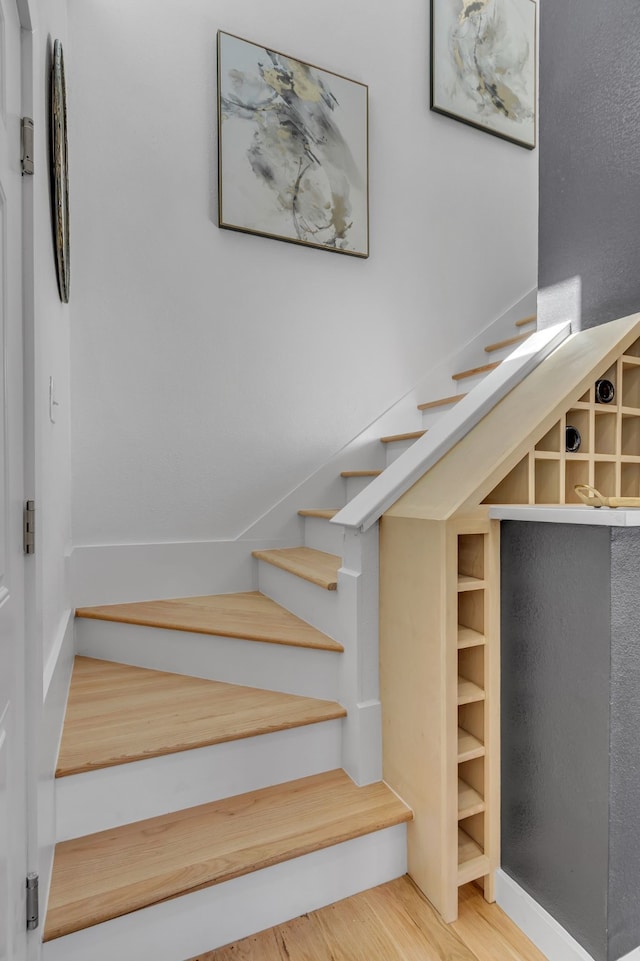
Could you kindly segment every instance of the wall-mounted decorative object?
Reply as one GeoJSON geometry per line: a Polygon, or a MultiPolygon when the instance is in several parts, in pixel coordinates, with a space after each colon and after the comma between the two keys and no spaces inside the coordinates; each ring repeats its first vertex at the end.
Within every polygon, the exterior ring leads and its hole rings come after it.
{"type": "Polygon", "coordinates": [[[53,49],[51,76],[51,177],[54,239],[58,283],[60,296],[63,303],[69,302],[70,277],[69,201],[66,95],[63,50],[61,42],[55,39],[53,49]]]}
{"type": "Polygon", "coordinates": [[[536,128],[536,0],[431,0],[431,109],[530,149],[535,148],[536,128]]]}
{"type": "Polygon", "coordinates": [[[361,257],[369,255],[368,202],[368,86],[221,31],[218,35],[218,124],[219,226],[361,257]]]}

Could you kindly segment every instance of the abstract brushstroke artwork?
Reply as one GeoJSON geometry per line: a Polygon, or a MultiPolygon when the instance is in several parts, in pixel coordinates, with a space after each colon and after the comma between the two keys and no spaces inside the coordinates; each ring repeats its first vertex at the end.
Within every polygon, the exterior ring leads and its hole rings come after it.
{"type": "Polygon", "coordinates": [[[431,0],[431,109],[440,112],[531,149],[535,146],[536,62],[536,5],[534,0],[431,0]]]}
{"type": "Polygon", "coordinates": [[[362,257],[368,256],[368,90],[367,86],[221,31],[218,35],[218,120],[219,226],[362,257]]]}

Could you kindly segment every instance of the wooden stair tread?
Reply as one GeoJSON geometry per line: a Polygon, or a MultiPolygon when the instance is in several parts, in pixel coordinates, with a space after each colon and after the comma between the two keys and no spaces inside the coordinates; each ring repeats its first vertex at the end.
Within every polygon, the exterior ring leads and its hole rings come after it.
{"type": "Polygon", "coordinates": [[[341,508],[334,509],[301,509],[298,511],[298,515],[304,517],[312,517],[330,520],[331,519],[338,514],[341,508]]]}
{"type": "Polygon", "coordinates": [[[50,940],[173,898],[412,819],[412,813],[383,782],[358,788],[342,770],[337,770],[233,797],[64,842],[56,846],[44,941],[50,940]]]}
{"type": "Polygon", "coordinates": [[[498,361],[483,365],[460,372],[452,375],[453,380],[457,381],[490,371],[496,368],[500,365],[501,361],[498,361]]]}
{"type": "Polygon", "coordinates": [[[343,717],[347,712],[335,702],[275,692],[136,667],[113,662],[78,656],[74,663],[56,775],[61,777],[116,765],[343,717]]]}
{"type": "Polygon", "coordinates": [[[537,315],[531,315],[521,319],[515,322],[515,327],[522,327],[537,321],[537,315]]]}
{"type": "Polygon", "coordinates": [[[533,332],[525,332],[525,333],[517,335],[495,343],[488,345],[484,348],[485,352],[490,353],[509,346],[522,342],[531,337],[533,332]]]}
{"type": "Polygon", "coordinates": [[[95,619],[174,630],[184,631],[338,652],[344,651],[342,645],[302,620],[259,592],[234,593],[80,608],[76,612],[77,617],[95,619]]]}
{"type": "Polygon", "coordinates": [[[373,477],[378,476],[382,473],[382,469],[369,469],[365,470],[346,470],[341,472],[341,476],[345,478],[356,477],[373,477]]]}
{"type": "Polygon", "coordinates": [[[462,393],[453,395],[443,398],[418,405],[418,410],[424,411],[425,410],[455,403],[465,397],[467,393],[462,393]]]}
{"type": "Polygon", "coordinates": [[[424,429],[411,432],[385,436],[380,438],[381,443],[387,444],[398,441],[411,440],[418,439],[426,434],[427,430],[424,429]]]}
{"type": "Polygon", "coordinates": [[[336,555],[306,547],[277,549],[253,551],[253,557],[262,560],[330,591],[335,591],[337,586],[338,571],[342,564],[342,559],[336,555]]]}

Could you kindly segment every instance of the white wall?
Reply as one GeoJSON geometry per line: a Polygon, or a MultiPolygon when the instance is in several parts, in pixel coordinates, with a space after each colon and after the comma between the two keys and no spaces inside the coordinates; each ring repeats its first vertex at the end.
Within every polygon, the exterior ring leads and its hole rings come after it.
{"type": "Polygon", "coordinates": [[[71,119],[73,288],[72,379],[74,497],[74,544],[163,541],[235,537],[409,389],[431,365],[460,345],[536,284],[537,155],[428,111],[428,4],[421,0],[398,0],[392,8],[362,0],[328,0],[315,6],[294,0],[186,0],[68,0],[73,57],[66,64],[74,101],[71,119]],[[217,229],[215,40],[218,27],[370,84],[370,257],[367,261],[217,229]]]}

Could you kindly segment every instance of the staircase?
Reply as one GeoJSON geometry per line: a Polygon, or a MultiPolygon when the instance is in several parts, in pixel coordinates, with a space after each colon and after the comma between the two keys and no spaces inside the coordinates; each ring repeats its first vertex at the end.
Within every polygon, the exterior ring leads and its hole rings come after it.
{"type": "MultiPolygon", "coordinates": [[[[43,939],[44,961],[108,961],[180,961],[404,874],[406,870],[406,827],[413,813],[381,780],[381,724],[377,670],[377,528],[350,540],[333,520],[340,506],[300,509],[303,545],[256,551],[259,591],[82,608],[77,611],[77,650],[56,774],[57,844],[43,939]]],[[[520,321],[515,335],[485,348],[489,361],[452,375],[458,392],[418,407],[419,428],[381,438],[387,465],[400,456],[535,328],[535,316],[520,321]]],[[[343,470],[346,502],[357,495],[381,469],[343,470]]]]}

